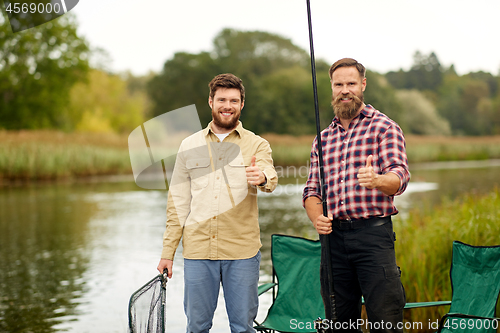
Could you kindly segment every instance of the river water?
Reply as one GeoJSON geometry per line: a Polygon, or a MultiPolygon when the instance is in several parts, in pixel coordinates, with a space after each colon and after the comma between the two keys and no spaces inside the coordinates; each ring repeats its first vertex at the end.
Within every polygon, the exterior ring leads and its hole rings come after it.
{"type": "MultiPolygon", "coordinates": [[[[98,333],[127,332],[128,324],[127,312],[129,298],[132,293],[156,275],[165,221],[166,192],[140,189],[129,177],[94,179],[75,182],[4,186],[0,188],[0,332],[47,332],[98,333]]],[[[431,208],[445,197],[453,198],[462,193],[485,193],[500,185],[500,160],[481,162],[437,163],[410,166],[412,177],[408,190],[396,202],[401,214],[396,218],[405,218],[412,207],[431,208]]],[[[275,193],[259,195],[262,249],[261,282],[269,282],[271,273],[270,252],[270,237],[274,232],[312,238],[318,238],[301,205],[301,195],[304,179],[287,169],[288,178],[282,179],[275,193]]],[[[183,311],[183,281],[181,249],[178,249],[174,265],[173,276],[167,283],[167,332],[185,332],[185,319],[183,311]]],[[[220,297],[212,332],[218,333],[229,332],[223,298],[220,297]]],[[[263,320],[271,302],[270,295],[261,298],[258,320],[263,320]]]]}

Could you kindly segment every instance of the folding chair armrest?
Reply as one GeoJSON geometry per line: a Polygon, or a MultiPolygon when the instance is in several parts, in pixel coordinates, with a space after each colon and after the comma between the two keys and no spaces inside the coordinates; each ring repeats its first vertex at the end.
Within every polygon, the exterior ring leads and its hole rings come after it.
{"type": "Polygon", "coordinates": [[[268,283],[258,286],[258,295],[260,296],[262,294],[266,292],[278,284],[275,283],[268,283]]]}
{"type": "MultiPolygon", "coordinates": [[[[440,333],[445,326],[446,320],[451,317],[453,317],[465,319],[482,319],[486,320],[497,321],[497,323],[496,327],[500,326],[499,325],[498,322],[500,322],[500,318],[494,317],[487,317],[457,313],[447,313],[442,317],[440,321],[438,331],[435,333],[440,333]]],[[[474,324],[474,328],[477,328],[476,324],[474,324]]],[[[457,328],[461,327],[459,323],[457,328]]],[[[450,327],[452,326],[447,326],[450,327]]]]}
{"type": "Polygon", "coordinates": [[[416,302],[406,303],[404,308],[406,309],[410,309],[424,307],[438,306],[449,305],[451,304],[451,301],[432,301],[430,302],[416,302]]]}

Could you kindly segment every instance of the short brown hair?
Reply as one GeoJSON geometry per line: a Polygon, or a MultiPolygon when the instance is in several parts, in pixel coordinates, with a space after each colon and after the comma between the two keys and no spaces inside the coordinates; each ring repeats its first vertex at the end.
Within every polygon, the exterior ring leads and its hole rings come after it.
{"type": "Polygon", "coordinates": [[[331,80],[332,78],[333,72],[337,69],[341,67],[355,67],[359,73],[362,80],[365,76],[366,69],[365,68],[362,64],[351,58],[344,58],[337,61],[330,67],[329,72],[329,76],[331,80]]]}
{"type": "Polygon", "coordinates": [[[210,92],[209,96],[213,99],[218,88],[223,88],[230,89],[234,88],[239,90],[241,95],[241,101],[244,102],[245,98],[245,89],[243,85],[242,80],[236,76],[230,73],[220,74],[216,76],[211,80],[209,84],[210,92]]]}

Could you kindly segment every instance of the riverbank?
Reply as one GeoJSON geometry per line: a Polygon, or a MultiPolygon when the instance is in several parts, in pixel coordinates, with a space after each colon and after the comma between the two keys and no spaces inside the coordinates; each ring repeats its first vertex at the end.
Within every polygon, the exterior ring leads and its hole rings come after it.
{"type": "Polygon", "coordinates": [[[46,180],[103,175],[130,174],[131,169],[126,137],[113,134],[75,133],[67,133],[56,131],[0,131],[0,180],[46,180]]]}
{"type": "MultiPolygon", "coordinates": [[[[411,135],[406,137],[407,149],[407,154],[409,163],[419,163],[445,161],[466,161],[496,159],[500,158],[500,136],[476,137],[457,137],[419,136],[411,135]]],[[[297,166],[306,165],[309,158],[312,142],[316,136],[304,136],[296,137],[285,135],[268,134],[262,136],[270,142],[273,152],[273,157],[275,164],[284,166],[293,165],[297,166]]]]}
{"type": "MultiPolygon", "coordinates": [[[[93,133],[66,133],[58,131],[38,131],[0,131],[0,180],[45,180],[107,175],[132,174],[128,149],[128,135],[93,133]]],[[[496,159],[500,158],[500,136],[488,137],[431,137],[407,136],[407,155],[410,163],[417,163],[441,161],[462,161],[496,159]]],[[[315,136],[305,136],[295,137],[288,135],[265,134],[261,135],[269,141],[273,150],[273,158],[276,166],[301,166],[308,165],[311,144],[315,136]]]]}

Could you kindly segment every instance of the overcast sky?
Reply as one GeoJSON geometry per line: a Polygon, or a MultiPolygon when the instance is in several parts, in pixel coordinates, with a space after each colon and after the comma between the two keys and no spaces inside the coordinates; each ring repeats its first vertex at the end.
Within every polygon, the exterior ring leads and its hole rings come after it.
{"type": "MultiPolygon", "coordinates": [[[[500,0],[361,0],[355,1],[311,0],[315,56],[331,63],[343,57],[352,57],[364,64],[368,69],[384,73],[391,70],[409,69],[413,61],[413,54],[418,50],[427,55],[434,50],[443,66],[449,67],[452,63],[459,74],[482,70],[498,75],[500,68],[500,0]]],[[[79,24],[79,32],[86,37],[92,46],[106,49],[112,61],[110,68],[115,71],[129,70],[136,75],[146,74],[149,70],[160,71],[166,61],[179,51],[195,53],[212,50],[212,39],[225,27],[243,30],[257,30],[275,33],[292,40],[295,44],[309,51],[306,0],[209,0],[81,0],[72,12],[76,14],[79,24]]]]}

